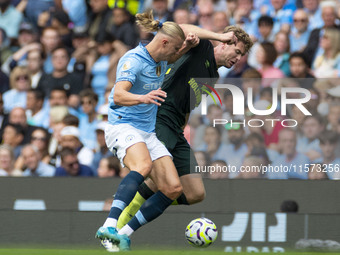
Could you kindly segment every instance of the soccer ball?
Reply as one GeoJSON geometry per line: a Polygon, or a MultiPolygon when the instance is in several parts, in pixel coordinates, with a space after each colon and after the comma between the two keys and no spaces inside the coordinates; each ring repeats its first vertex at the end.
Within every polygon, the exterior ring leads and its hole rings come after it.
{"type": "Polygon", "coordinates": [[[188,242],[193,246],[199,248],[204,248],[209,246],[216,240],[218,232],[217,231],[216,225],[210,220],[206,218],[198,218],[191,221],[186,228],[185,232],[185,236],[188,242]]]}

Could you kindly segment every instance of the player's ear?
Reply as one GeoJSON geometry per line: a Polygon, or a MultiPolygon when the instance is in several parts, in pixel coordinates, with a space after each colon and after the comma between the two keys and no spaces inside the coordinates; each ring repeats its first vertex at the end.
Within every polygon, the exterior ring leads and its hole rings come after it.
{"type": "Polygon", "coordinates": [[[168,39],[164,38],[163,40],[162,38],[162,45],[166,46],[168,43],[169,45],[169,43],[168,39]]]}

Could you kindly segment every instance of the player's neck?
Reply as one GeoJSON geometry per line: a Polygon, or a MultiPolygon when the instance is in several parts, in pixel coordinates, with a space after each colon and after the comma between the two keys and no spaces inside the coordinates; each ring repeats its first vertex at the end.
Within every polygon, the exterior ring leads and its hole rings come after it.
{"type": "Polygon", "coordinates": [[[159,47],[155,41],[152,41],[147,45],[145,47],[149,53],[150,55],[156,63],[160,62],[162,60],[161,55],[159,52],[159,47]]]}

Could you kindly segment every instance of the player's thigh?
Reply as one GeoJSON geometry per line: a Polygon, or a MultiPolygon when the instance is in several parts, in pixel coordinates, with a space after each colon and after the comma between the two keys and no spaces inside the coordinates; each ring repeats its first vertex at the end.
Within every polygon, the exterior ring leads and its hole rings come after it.
{"type": "Polygon", "coordinates": [[[188,174],[180,177],[181,185],[182,183],[183,192],[189,204],[192,204],[197,203],[205,199],[205,194],[206,194],[202,176],[201,174],[188,174]]]}
{"type": "Polygon", "coordinates": [[[131,170],[136,171],[140,173],[145,177],[150,173],[152,165],[152,161],[146,143],[147,133],[143,131],[137,129],[128,124],[124,124],[112,125],[108,124],[105,130],[105,140],[108,147],[113,154],[117,155],[123,167],[127,167],[131,170]]]}
{"type": "Polygon", "coordinates": [[[153,167],[150,176],[160,191],[161,191],[167,196],[172,199],[176,199],[182,192],[182,188],[178,174],[176,169],[171,158],[172,157],[166,156],[159,158],[153,162],[153,167]]]}
{"type": "Polygon", "coordinates": [[[146,177],[150,174],[152,166],[152,163],[150,155],[147,147],[145,143],[143,142],[139,142],[127,148],[125,156],[123,160],[125,166],[126,166],[131,170],[137,171],[138,172],[145,177],[146,177]]]}

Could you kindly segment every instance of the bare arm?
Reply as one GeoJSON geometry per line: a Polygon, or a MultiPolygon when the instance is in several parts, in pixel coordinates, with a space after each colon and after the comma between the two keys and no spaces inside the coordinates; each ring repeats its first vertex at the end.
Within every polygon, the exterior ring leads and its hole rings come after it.
{"type": "Polygon", "coordinates": [[[155,100],[157,100],[161,102],[164,102],[164,98],[166,98],[166,92],[165,92],[160,89],[150,91],[149,93],[145,95],[141,95],[135,94],[129,92],[132,86],[131,82],[127,81],[120,81],[115,84],[115,88],[113,98],[114,98],[114,102],[116,105],[127,106],[131,106],[141,104],[155,104],[159,106],[161,105],[160,103],[155,100]]]}
{"type": "Polygon", "coordinates": [[[182,46],[178,52],[171,57],[168,61],[169,64],[176,62],[179,58],[188,52],[191,48],[195,47],[199,44],[199,40],[198,36],[192,33],[188,33],[190,34],[186,35],[186,39],[183,43],[182,46]]]}
{"type": "Polygon", "coordinates": [[[180,24],[179,26],[181,27],[185,34],[186,35],[190,33],[196,34],[200,39],[214,40],[229,43],[234,43],[234,45],[237,41],[237,38],[235,37],[233,32],[223,33],[224,34],[217,33],[204,29],[201,28],[197,26],[189,24],[180,24]]]}
{"type": "Polygon", "coordinates": [[[16,10],[22,13],[25,11],[28,1],[29,0],[21,0],[21,2],[16,6],[16,10]]]}

